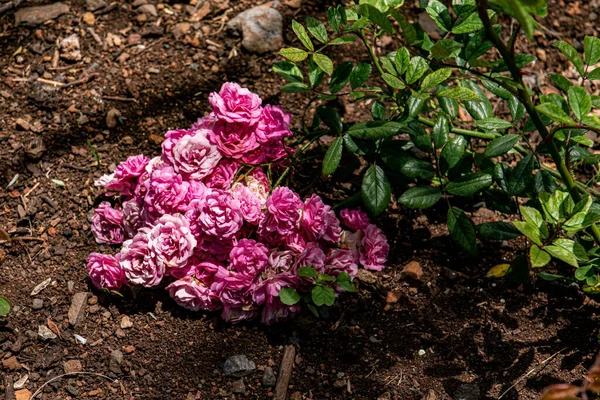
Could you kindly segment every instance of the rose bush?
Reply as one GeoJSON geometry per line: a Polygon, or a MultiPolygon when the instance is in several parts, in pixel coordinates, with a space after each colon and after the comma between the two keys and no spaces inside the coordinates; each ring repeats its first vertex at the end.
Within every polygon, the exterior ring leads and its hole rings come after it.
{"type": "Polygon", "coordinates": [[[115,255],[92,253],[88,259],[88,271],[92,282],[98,289],[119,290],[129,285],[164,287],[177,304],[191,310],[221,311],[226,321],[239,321],[259,317],[267,324],[294,316],[304,304],[318,316],[318,308],[332,305],[338,292],[354,290],[353,279],[360,267],[377,271],[384,267],[389,247],[383,231],[369,222],[367,215],[357,210],[342,210],[341,216],[344,229],[334,211],[315,193],[305,200],[290,188],[282,186],[272,187],[263,168],[267,163],[270,174],[288,163],[293,151],[283,141],[291,135],[289,127],[290,118],[279,106],[263,105],[260,97],[234,83],[225,83],[219,93],[211,93],[209,100],[214,110],[187,129],[170,131],[165,134],[161,156],[150,159],[142,155],[130,157],[118,166],[113,174],[103,176],[96,181],[114,201],[103,201],[94,212],[92,231],[98,243],[123,246],[115,255]]]}

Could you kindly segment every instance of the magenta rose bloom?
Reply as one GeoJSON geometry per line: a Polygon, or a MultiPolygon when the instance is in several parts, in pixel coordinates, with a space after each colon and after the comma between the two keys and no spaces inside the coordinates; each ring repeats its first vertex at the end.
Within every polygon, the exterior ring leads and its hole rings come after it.
{"type": "Polygon", "coordinates": [[[288,319],[300,311],[300,305],[298,304],[292,306],[288,306],[282,303],[279,298],[279,293],[282,288],[291,288],[295,289],[300,286],[298,277],[294,275],[284,274],[278,274],[270,277],[259,284],[253,294],[253,298],[255,303],[263,306],[261,318],[262,322],[268,325],[274,322],[280,321],[288,319]]]}
{"type": "Polygon", "coordinates": [[[130,238],[134,236],[140,228],[144,226],[145,224],[144,218],[142,216],[142,207],[136,198],[126,201],[122,204],[123,212],[123,223],[124,229],[127,234],[128,238],[130,238]]]}
{"type": "Polygon", "coordinates": [[[198,180],[202,179],[211,173],[217,165],[222,156],[216,147],[209,142],[207,135],[208,131],[200,130],[193,135],[187,135],[181,138],[173,148],[173,160],[174,170],[190,179],[198,180]]]}
{"type": "Polygon", "coordinates": [[[177,129],[168,131],[165,135],[165,140],[161,143],[162,151],[162,159],[172,165],[174,164],[174,158],[173,151],[175,147],[180,140],[185,137],[194,135],[195,130],[191,129],[177,129]]]}
{"type": "Polygon", "coordinates": [[[186,197],[190,186],[189,182],[183,180],[182,176],[176,173],[172,167],[164,164],[162,168],[158,168],[152,171],[148,184],[148,188],[144,201],[146,208],[149,213],[161,215],[174,213],[184,211],[187,206],[185,203],[186,197]]]}
{"type": "Polygon", "coordinates": [[[225,156],[237,159],[241,158],[246,154],[258,148],[260,144],[256,141],[255,130],[253,127],[242,124],[234,124],[218,121],[215,125],[213,130],[209,132],[209,139],[211,143],[215,145],[221,153],[225,156]]]}
{"type": "Polygon", "coordinates": [[[258,308],[254,303],[252,297],[255,287],[253,279],[236,272],[228,270],[224,268],[219,268],[218,272],[215,274],[213,283],[210,289],[218,294],[224,306],[222,314],[222,318],[230,322],[237,322],[243,320],[255,318],[258,314],[258,308]]]}
{"type": "Polygon", "coordinates": [[[204,180],[205,185],[210,188],[229,190],[234,179],[235,175],[239,168],[239,163],[234,160],[230,159],[222,159],[215,168],[204,180]]]}
{"type": "Polygon", "coordinates": [[[339,243],[342,232],[339,220],[330,206],[326,205],[324,206],[326,215],[327,225],[323,234],[322,239],[332,243],[339,243]]]}
{"type": "Polygon", "coordinates": [[[389,250],[389,245],[383,231],[374,224],[370,224],[364,231],[364,236],[362,240],[362,250],[360,253],[360,262],[366,269],[378,271],[382,270],[386,261],[389,250]]]}
{"type": "Polygon", "coordinates": [[[263,244],[251,239],[241,239],[231,251],[229,258],[230,265],[236,272],[249,277],[254,277],[261,273],[267,265],[268,259],[268,248],[263,244]]]}
{"type": "Polygon", "coordinates": [[[291,270],[295,262],[295,255],[293,251],[287,250],[283,251],[275,250],[269,254],[268,265],[267,269],[269,275],[276,274],[286,272],[291,270]]]}
{"type": "Polygon", "coordinates": [[[112,174],[106,175],[95,181],[95,185],[105,187],[107,195],[119,194],[125,196],[132,196],[140,176],[145,173],[145,169],[150,160],[142,154],[139,155],[127,157],[126,161],[120,163],[112,174]]]}
{"type": "Polygon", "coordinates": [[[279,241],[299,228],[300,220],[304,205],[299,196],[287,187],[276,187],[266,202],[266,211],[264,216],[259,225],[259,233],[264,237],[272,241],[279,241]]]}
{"type": "Polygon", "coordinates": [[[306,247],[302,253],[298,256],[295,262],[293,270],[297,271],[298,268],[303,267],[312,267],[320,273],[325,273],[325,266],[326,256],[324,252],[318,244],[314,242],[310,242],[306,247]]]}
{"type": "Polygon", "coordinates": [[[279,106],[266,105],[263,109],[257,126],[256,135],[258,141],[263,144],[273,141],[281,141],[283,138],[291,136],[292,134],[289,128],[290,118],[290,114],[285,114],[279,106]]]}
{"type": "Polygon", "coordinates": [[[200,259],[212,259],[220,261],[224,261],[228,260],[231,251],[237,242],[237,238],[233,237],[227,239],[209,235],[204,235],[200,237],[196,250],[200,259]]]}
{"type": "Polygon", "coordinates": [[[217,119],[221,120],[228,123],[238,123],[252,125],[257,123],[261,115],[262,110],[261,105],[262,101],[259,96],[242,87],[236,83],[224,83],[218,93],[214,92],[209,95],[209,102],[213,108],[213,113],[217,119]]]}
{"type": "Polygon", "coordinates": [[[166,214],[157,220],[156,224],[150,231],[148,237],[148,246],[157,264],[163,268],[184,268],[192,255],[197,242],[190,230],[189,223],[185,217],[179,214],[173,216],[166,214]]]}
{"type": "Polygon", "coordinates": [[[101,254],[93,252],[87,257],[87,269],[91,280],[95,287],[99,289],[120,290],[123,285],[126,284],[125,276],[124,272],[119,263],[119,255],[114,256],[101,254]]]}
{"type": "Polygon", "coordinates": [[[206,234],[225,239],[230,239],[239,231],[243,223],[243,219],[239,202],[233,198],[229,192],[218,189],[207,189],[204,195],[201,199],[192,200],[185,215],[190,220],[192,230],[196,236],[200,236],[206,234]]]}
{"type": "Polygon", "coordinates": [[[142,228],[133,238],[124,242],[120,255],[119,261],[127,279],[131,282],[146,287],[152,287],[158,285],[161,281],[164,275],[165,271],[163,263],[159,264],[155,262],[152,252],[150,251],[148,243],[149,239],[149,228],[142,228]]]}
{"type": "Polygon", "coordinates": [[[294,151],[290,147],[286,145],[280,140],[273,140],[261,146],[261,148],[265,155],[265,160],[269,162],[275,162],[288,159],[294,155],[294,151]]]}
{"type": "Polygon", "coordinates": [[[306,238],[310,241],[318,240],[324,233],[327,226],[328,217],[325,206],[321,198],[315,194],[304,201],[304,211],[302,217],[301,226],[306,238]]]}
{"type": "Polygon", "coordinates": [[[212,311],[220,309],[222,305],[218,295],[200,281],[191,276],[187,276],[175,281],[166,287],[166,289],[177,304],[189,310],[196,311],[203,310],[212,311]]]}
{"type": "Polygon", "coordinates": [[[248,187],[240,183],[235,183],[232,189],[232,197],[239,202],[243,218],[248,222],[252,224],[258,224],[263,214],[262,213],[263,203],[259,197],[248,187]]]}
{"type": "Polygon", "coordinates": [[[325,273],[332,276],[336,277],[342,272],[346,272],[352,277],[356,276],[358,269],[358,265],[356,264],[354,256],[350,250],[342,249],[333,249],[329,251],[327,256],[325,269],[325,273]]]}
{"type": "Polygon", "coordinates": [[[340,217],[343,224],[350,229],[355,231],[358,230],[364,230],[369,224],[369,222],[367,214],[359,210],[344,209],[340,213],[340,217]]]}
{"type": "Polygon", "coordinates": [[[255,149],[243,154],[241,158],[242,163],[249,165],[256,166],[267,162],[267,157],[264,150],[262,146],[255,148],[255,149]]]}
{"type": "Polygon", "coordinates": [[[192,125],[190,129],[194,131],[202,129],[211,130],[212,130],[216,121],[216,119],[213,113],[209,114],[200,118],[194,123],[192,125]]]}
{"type": "Polygon", "coordinates": [[[114,244],[119,244],[123,242],[124,238],[123,215],[121,211],[115,209],[107,202],[101,202],[99,206],[94,210],[94,214],[92,221],[91,229],[96,239],[97,243],[114,244]]]}

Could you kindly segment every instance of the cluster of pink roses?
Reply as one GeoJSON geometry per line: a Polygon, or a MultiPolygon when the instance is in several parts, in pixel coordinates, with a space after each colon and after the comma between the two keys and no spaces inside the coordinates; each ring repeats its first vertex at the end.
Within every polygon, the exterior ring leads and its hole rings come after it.
{"type": "Polygon", "coordinates": [[[115,204],[103,201],[94,212],[92,231],[98,243],[123,246],[116,255],[93,253],[87,259],[89,276],[97,288],[119,291],[124,285],[164,286],[177,303],[190,310],[221,310],[226,321],[238,321],[260,316],[266,324],[295,315],[300,305],[287,306],[279,300],[279,290],[292,287],[300,292],[314,284],[314,279],[298,276],[297,268],[309,266],[321,273],[335,277],[344,272],[354,278],[360,266],[373,270],[382,270],[389,248],[383,232],[368,221],[366,214],[356,210],[343,210],[340,214],[341,222],[330,207],[315,194],[303,201],[298,194],[285,186],[272,189],[260,164],[284,162],[292,150],[286,147],[284,139],[290,136],[289,117],[278,106],[262,105],[258,96],[234,83],[225,83],[219,93],[211,93],[209,100],[214,111],[186,130],[174,130],[166,133],[161,156],[151,159],[141,155],[130,157],[111,174],[101,177],[95,184],[104,187],[107,195],[114,196],[115,204]]]}

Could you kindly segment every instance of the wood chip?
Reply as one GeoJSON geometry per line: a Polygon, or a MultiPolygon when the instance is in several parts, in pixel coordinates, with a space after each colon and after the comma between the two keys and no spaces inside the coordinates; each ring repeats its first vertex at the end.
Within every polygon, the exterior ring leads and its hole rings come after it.
{"type": "Polygon", "coordinates": [[[296,353],[296,348],[292,345],[288,345],[285,349],[283,358],[281,364],[275,390],[274,400],[286,400],[288,386],[294,364],[295,357],[296,353]]]}

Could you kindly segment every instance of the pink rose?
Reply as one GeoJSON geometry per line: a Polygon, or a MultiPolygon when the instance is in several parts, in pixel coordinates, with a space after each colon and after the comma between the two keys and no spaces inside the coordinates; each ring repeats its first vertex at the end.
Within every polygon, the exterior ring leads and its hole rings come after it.
{"type": "Polygon", "coordinates": [[[262,208],[264,203],[261,200],[249,187],[245,186],[241,183],[233,184],[232,193],[233,198],[239,202],[242,215],[245,220],[252,224],[258,224],[262,216],[262,208]]]}
{"type": "Polygon", "coordinates": [[[126,284],[124,272],[119,263],[119,255],[115,256],[107,255],[96,253],[91,253],[87,259],[87,269],[91,280],[95,287],[99,289],[120,290],[123,285],[126,284]]]}
{"type": "Polygon", "coordinates": [[[333,211],[330,206],[326,205],[324,206],[326,215],[327,225],[323,234],[322,239],[332,243],[339,243],[342,232],[342,229],[340,225],[340,222],[333,211]]]}
{"type": "Polygon", "coordinates": [[[344,209],[340,212],[340,216],[343,224],[350,229],[355,231],[358,230],[364,230],[369,224],[369,222],[367,214],[359,210],[344,209]]]}
{"type": "Polygon", "coordinates": [[[289,250],[282,251],[274,250],[269,254],[268,265],[268,270],[274,273],[274,274],[286,272],[292,269],[295,261],[295,256],[293,252],[289,250]]]}
{"type": "Polygon", "coordinates": [[[300,311],[300,305],[288,306],[283,304],[279,298],[279,293],[282,288],[291,288],[295,289],[300,286],[298,277],[294,275],[284,274],[274,275],[263,281],[258,285],[253,295],[254,302],[258,305],[263,305],[261,321],[268,325],[274,322],[288,319],[300,311]]]}
{"type": "Polygon", "coordinates": [[[294,155],[294,151],[290,147],[286,145],[280,140],[274,140],[267,143],[261,146],[262,151],[263,150],[267,162],[276,162],[284,159],[288,159],[294,155]]]}
{"type": "Polygon", "coordinates": [[[97,243],[114,244],[119,244],[123,242],[124,238],[123,215],[121,211],[115,209],[107,202],[101,202],[99,206],[94,211],[94,215],[92,219],[92,224],[91,229],[96,239],[97,243]]]}
{"type": "Polygon", "coordinates": [[[312,242],[307,245],[305,249],[297,258],[294,265],[294,271],[301,267],[312,267],[320,273],[325,273],[325,266],[326,256],[324,252],[318,244],[314,242],[312,242]]]}
{"type": "Polygon", "coordinates": [[[142,228],[133,238],[124,242],[123,247],[120,253],[120,264],[124,272],[127,279],[132,283],[141,285],[145,287],[150,287],[158,285],[161,281],[165,272],[164,263],[157,264],[148,245],[150,228],[142,228]]]}
{"type": "Polygon", "coordinates": [[[249,277],[254,277],[261,273],[267,265],[268,259],[268,250],[266,246],[254,240],[248,239],[241,239],[238,243],[231,251],[229,258],[231,268],[233,268],[236,272],[249,277]]]}
{"type": "Polygon", "coordinates": [[[210,143],[207,137],[207,131],[199,130],[192,136],[188,135],[181,138],[173,148],[173,160],[174,170],[190,179],[198,180],[202,179],[211,173],[217,165],[221,158],[221,154],[216,147],[210,143]]]}
{"type": "Polygon", "coordinates": [[[196,249],[199,256],[203,259],[214,259],[220,261],[224,261],[228,260],[229,255],[238,240],[234,237],[227,239],[209,235],[204,235],[199,239],[199,243],[196,249]]]}
{"type": "Polygon", "coordinates": [[[232,183],[236,173],[240,166],[237,162],[231,159],[222,159],[219,163],[215,168],[204,180],[207,187],[211,188],[227,190],[230,189],[232,183]]]}
{"type": "Polygon", "coordinates": [[[243,154],[241,158],[242,163],[249,165],[256,166],[267,162],[267,157],[263,148],[261,146],[243,154]]]}
{"type": "Polygon", "coordinates": [[[105,187],[107,195],[118,194],[125,196],[130,196],[133,194],[139,178],[145,171],[145,168],[150,160],[142,154],[128,157],[126,161],[120,163],[112,174],[106,175],[95,181],[95,185],[105,187]]]}
{"type": "Polygon", "coordinates": [[[174,164],[174,157],[173,152],[175,147],[180,140],[185,137],[194,135],[195,130],[191,129],[179,129],[167,131],[165,135],[165,140],[161,143],[162,151],[162,159],[172,165],[174,164]]]}
{"type": "Polygon", "coordinates": [[[246,154],[259,147],[260,144],[256,141],[255,128],[242,124],[227,123],[219,120],[215,125],[213,130],[208,135],[210,142],[214,144],[224,156],[237,159],[241,158],[246,154]]]}
{"type": "Polygon", "coordinates": [[[300,223],[301,215],[304,205],[298,194],[286,187],[276,187],[266,202],[266,213],[259,225],[259,233],[260,235],[273,241],[278,241],[284,238],[298,228],[300,223]]]}
{"type": "Polygon", "coordinates": [[[214,92],[209,95],[209,102],[213,108],[213,113],[217,119],[230,123],[239,123],[252,125],[258,122],[262,111],[261,106],[262,101],[259,96],[250,92],[248,89],[240,87],[238,83],[224,83],[218,93],[214,92]]]}
{"type": "Polygon", "coordinates": [[[211,286],[211,289],[218,294],[224,306],[222,314],[222,318],[230,322],[237,322],[242,320],[251,319],[258,315],[258,308],[254,303],[252,297],[254,289],[254,282],[252,278],[243,275],[220,267],[214,278],[214,282],[211,286]]]}
{"type": "Polygon", "coordinates": [[[153,170],[148,183],[147,193],[144,199],[145,205],[149,213],[158,214],[160,215],[174,213],[184,210],[187,205],[185,202],[188,192],[190,184],[186,181],[184,181],[181,175],[177,174],[171,166],[165,165],[160,168],[153,170]]]}
{"type": "Polygon", "coordinates": [[[304,211],[302,217],[301,226],[306,238],[310,241],[318,240],[324,233],[327,226],[328,217],[325,206],[321,198],[315,194],[304,201],[304,211]]]}
{"type": "Polygon", "coordinates": [[[243,219],[239,202],[233,198],[229,192],[218,189],[207,189],[204,195],[201,199],[192,200],[185,215],[190,220],[193,233],[198,236],[203,233],[221,238],[228,239],[233,237],[240,229],[243,223],[243,219]]]}
{"type": "Polygon", "coordinates": [[[165,268],[182,268],[186,267],[187,262],[192,255],[197,242],[190,230],[188,220],[180,214],[174,215],[175,216],[166,214],[157,220],[155,225],[150,231],[148,237],[148,246],[157,264],[165,268]]]}
{"type": "Polygon", "coordinates": [[[137,232],[140,228],[144,226],[144,219],[142,216],[142,207],[136,198],[126,201],[122,204],[123,210],[123,224],[125,231],[129,238],[133,237],[137,232]]]}
{"type": "Polygon", "coordinates": [[[201,129],[203,129],[212,130],[216,121],[216,119],[213,113],[210,114],[200,118],[194,123],[192,125],[190,129],[194,131],[201,129]]]}
{"type": "Polygon", "coordinates": [[[299,231],[294,230],[287,235],[282,242],[285,243],[286,247],[291,250],[297,253],[300,253],[304,251],[308,243],[306,237],[299,231]]]}
{"type": "Polygon", "coordinates": [[[291,136],[292,134],[289,128],[290,118],[290,114],[285,114],[279,106],[266,105],[263,109],[258,124],[256,134],[257,140],[261,143],[265,144],[271,141],[281,141],[283,138],[291,136]]]}
{"type": "Polygon", "coordinates": [[[355,261],[355,259],[350,250],[342,249],[333,249],[329,251],[327,256],[325,269],[325,273],[332,276],[336,277],[342,272],[346,272],[352,277],[356,276],[358,270],[358,266],[355,261]]]}
{"type": "Polygon", "coordinates": [[[360,262],[366,269],[378,271],[382,270],[386,261],[389,250],[389,245],[383,231],[374,224],[370,224],[364,231],[364,236],[362,240],[363,249],[360,253],[360,262]]]}
{"type": "Polygon", "coordinates": [[[177,304],[187,309],[194,311],[204,310],[213,311],[220,309],[222,305],[218,295],[200,281],[191,276],[187,276],[175,281],[166,287],[166,289],[177,304]]]}

